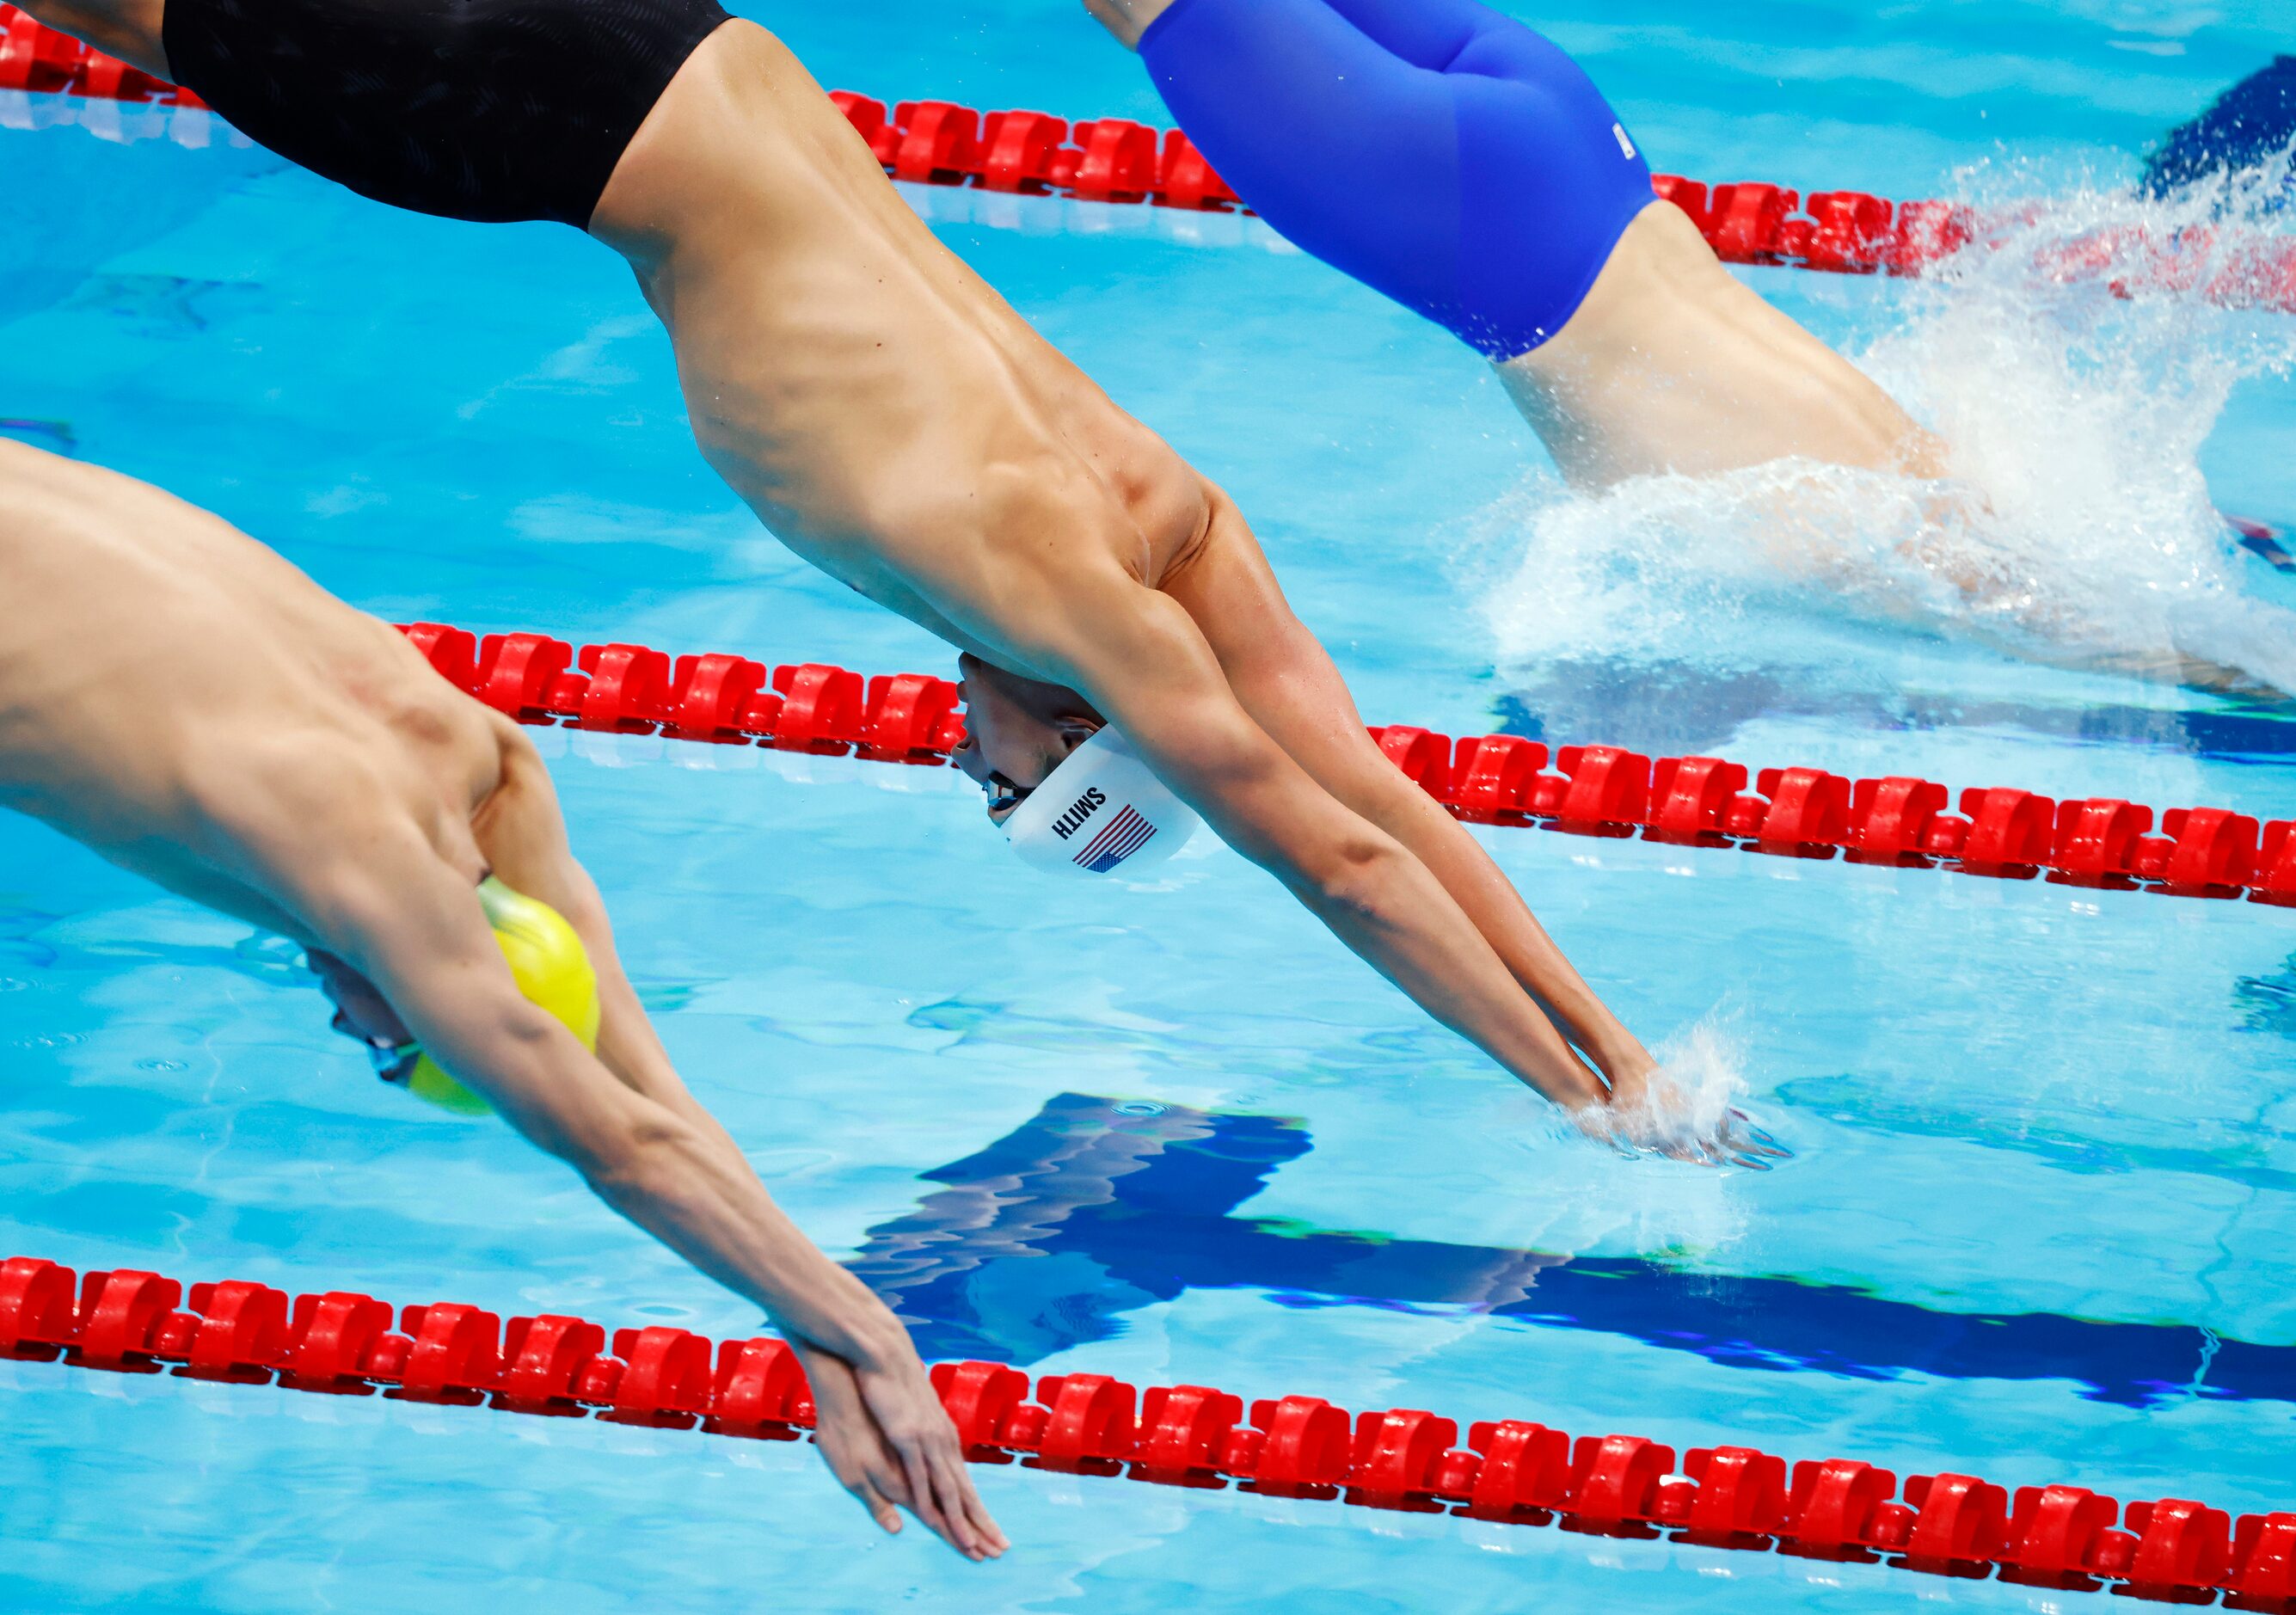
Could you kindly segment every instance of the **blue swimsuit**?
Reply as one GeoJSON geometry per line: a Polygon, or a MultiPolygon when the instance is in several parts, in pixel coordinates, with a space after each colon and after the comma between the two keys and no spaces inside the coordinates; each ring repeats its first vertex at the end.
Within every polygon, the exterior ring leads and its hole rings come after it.
{"type": "Polygon", "coordinates": [[[1215,170],[1280,233],[1316,257],[1443,325],[1489,358],[1515,357],[1550,339],[1576,311],[1627,225],[1652,199],[1648,167],[1611,109],[1576,63],[1541,35],[1471,0],[1177,0],[1144,34],[1139,51],[1168,108],[1215,170]]]}

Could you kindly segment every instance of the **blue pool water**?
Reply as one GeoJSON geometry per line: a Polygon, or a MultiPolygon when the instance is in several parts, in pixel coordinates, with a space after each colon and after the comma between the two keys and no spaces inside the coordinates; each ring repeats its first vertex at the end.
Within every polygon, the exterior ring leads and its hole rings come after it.
{"type": "MultiPolygon", "coordinates": [[[[1625,1019],[1758,1115],[1799,1152],[1767,1176],[1619,1160],[1559,1137],[1542,1109],[1364,971],[1242,862],[1218,848],[1126,899],[1041,882],[997,849],[955,774],[545,734],[577,842],[611,904],[626,958],[683,1070],[805,1227],[896,1299],[931,1353],[1652,1436],[2208,1501],[2239,1511],[2294,1504],[2296,922],[2284,911],[1495,830],[1487,844],[1625,1019]]],[[[1943,604],[1889,569],[1889,489],[1864,488],[1814,570],[1858,580],[1848,594],[1751,560],[1759,488],[1647,488],[1575,502],[1478,363],[1437,332],[1242,225],[922,193],[914,200],[1036,325],[1236,496],[1373,718],[2177,803],[2296,814],[2296,724],[2284,708],[2056,666],[2180,637],[2267,674],[2291,653],[2284,581],[2226,546],[2205,506],[2296,520],[2294,320],[2111,299],[1973,265],[1941,288],[1750,271],[1787,311],[1867,360],[1984,460],[2003,509],[1995,561],[2027,605],[2005,620],[1943,604]]],[[[0,418],[217,510],[380,615],[946,672],[943,649],[791,560],[702,467],[685,433],[666,343],[611,257],[554,227],[480,228],[390,214],[246,149],[97,138],[67,103],[19,103],[1,138],[0,418]]],[[[1016,1610],[1713,1610],[2081,1607],[2080,1599],[1860,1568],[996,1469],[980,1478],[1018,1551],[983,1570],[910,1537],[879,1541],[804,1448],[0,1364],[0,1608],[462,1611],[545,1595],[559,1609],[1016,1610]]],[[[749,1333],[756,1321],[497,1128],[449,1123],[382,1090],[334,1039],[286,947],[156,892],[20,819],[0,823],[0,1247],[67,1261],[749,1333]]],[[[2143,147],[2284,45],[2265,4],[1860,7],[1543,7],[1666,169],[1888,193],[2046,198],[2066,230],[2121,217],[2143,147]]],[[[1064,0],[760,12],[828,81],[878,94],[1156,118],[1138,71],[1064,0]]]]}

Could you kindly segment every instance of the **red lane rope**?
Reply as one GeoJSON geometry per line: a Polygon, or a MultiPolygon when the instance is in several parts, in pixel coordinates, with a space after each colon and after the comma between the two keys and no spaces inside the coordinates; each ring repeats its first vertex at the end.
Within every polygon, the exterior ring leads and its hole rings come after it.
{"type": "MultiPolygon", "coordinates": [[[[1652,758],[1607,746],[1563,747],[1546,775],[1547,748],[1513,736],[1449,737],[1399,725],[1373,731],[1398,766],[1462,818],[1703,845],[1734,845],[1784,856],[1952,868],[1963,873],[2117,888],[2296,906],[2296,830],[2216,808],[2161,813],[2137,804],[2103,797],[2061,803],[2021,790],[1964,790],[1956,816],[1943,784],[1906,777],[1854,781],[1815,768],[1762,769],[1747,795],[1748,769],[1716,758],[1652,758]]],[[[588,681],[559,664],[537,676],[542,635],[490,636],[489,648],[520,641],[510,673],[464,667],[467,634],[430,626],[427,649],[447,676],[523,721],[647,733],[914,762],[941,761],[964,735],[947,683],[913,675],[860,685],[858,676],[813,666],[774,671],[775,692],[802,676],[791,717],[775,731],[776,697],[742,679],[762,666],[734,657],[682,658],[672,676],[660,654],[634,645],[585,646],[579,667],[609,657],[609,670],[588,681]]],[[[884,103],[843,91],[832,97],[898,179],[1224,211],[1239,203],[1181,133],[1113,119],[1075,124],[1032,111],[980,113],[950,102],[884,103]]],[[[1717,186],[1659,176],[1656,189],[1688,211],[1724,258],[1853,273],[1915,273],[1971,239],[1968,211],[1941,201],[1893,203],[1859,193],[1818,193],[1801,218],[1797,192],[1767,184],[1717,186]]],[[[2066,249],[2063,272],[2134,266],[2115,288],[2173,286],[2226,301],[2296,308],[2296,242],[2275,257],[2251,250],[2202,284],[2209,242],[2163,250],[2125,234],[2066,249]]],[[[198,107],[200,100],[0,4],[0,88],[198,107]]]]}
{"type": "Polygon", "coordinates": [[[205,104],[193,93],[154,78],[86,45],[72,37],[47,28],[13,5],[0,4],[0,90],[63,94],[131,102],[153,102],[203,109],[205,104]]]}
{"type": "MultiPolygon", "coordinates": [[[[972,1461],[1202,1488],[1220,1488],[1526,1525],[1845,1562],[2031,1585],[2194,1604],[2226,1593],[2232,1608],[2296,1613],[2296,1512],[2241,1516],[2184,1498],[2121,1503],[2079,1486],[2006,1488],[1960,1472],[1907,1478],[1849,1458],[1796,1463],[1744,1445],[1676,1451],[1642,1436],[1581,1436],[1520,1419],[1471,1423],[1462,1449],[1457,1422],[1416,1408],[1355,1414],[1311,1395],[1253,1400],[1203,1386],[1136,1388],[1105,1375],[1074,1373],[1036,1380],[1008,1365],[964,1361],[934,1365],[931,1378],[972,1461]]],[[[458,1302],[403,1308],[345,1291],[298,1296],[244,1280],[192,1284],[135,1269],[86,1273],[23,1256],[0,1263],[0,1357],[127,1373],[155,1373],[328,1394],[459,1405],[758,1439],[799,1440],[816,1416],[800,1361],[782,1340],[717,1341],[670,1325],[614,1330],[556,1314],[508,1319],[458,1302]]]]}
{"type": "MultiPolygon", "coordinates": [[[[892,177],[914,183],[1213,212],[1249,211],[1183,133],[1118,118],[1071,122],[1034,111],[980,111],[956,102],[931,100],[887,103],[852,91],[831,94],[892,177]]],[[[1653,176],[1655,193],[1682,208],[1724,261],[1850,274],[1915,275],[1969,244],[1980,226],[1974,212],[1960,204],[1928,200],[1898,202],[1849,190],[1802,193],[1789,186],[1746,182],[1713,185],[1674,176],[1653,176]]],[[[2225,306],[2296,312],[2296,242],[2246,243],[2217,258],[2212,231],[2187,231],[2165,242],[2132,229],[2096,231],[2053,252],[2047,272],[2065,280],[2105,279],[2114,293],[2193,292],[2225,306]]],[[[126,102],[205,107],[194,94],[151,77],[43,25],[13,6],[0,4],[0,90],[61,94],[126,102]]]]}
{"type": "MultiPolygon", "coordinates": [[[[1908,776],[1855,779],[1810,767],[1759,769],[1711,757],[1658,758],[1602,745],[1564,746],[1551,758],[1546,745],[1513,735],[1451,737],[1411,726],[1388,726],[1369,731],[1392,762],[1462,820],[1798,857],[1936,869],[1997,879],[2046,878],[2058,884],[2296,906],[2296,819],[2268,822],[2218,807],[2155,810],[2120,798],[2055,799],[2021,789],[1972,788],[1960,791],[1956,815],[1946,784],[1908,776]]],[[[402,628],[447,682],[521,724],[551,726],[928,766],[945,764],[966,735],[955,684],[924,674],[865,676],[827,663],[775,667],[729,653],[677,656],[633,643],[581,646],[534,632],[486,635],[438,623],[402,628]]]]}

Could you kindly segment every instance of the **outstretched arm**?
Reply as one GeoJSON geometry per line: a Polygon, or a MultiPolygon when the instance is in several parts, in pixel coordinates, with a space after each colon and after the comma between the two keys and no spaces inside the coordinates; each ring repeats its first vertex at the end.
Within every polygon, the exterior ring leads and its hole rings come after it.
{"type": "Polygon", "coordinates": [[[1616,1101],[1629,1105],[1641,1097],[1654,1067],[1650,1054],[1570,964],[1475,837],[1397,769],[1373,743],[1341,675],[1319,641],[1296,618],[1242,515],[1221,491],[1207,485],[1210,514],[1206,538],[1185,570],[1163,579],[1163,589],[1184,605],[1210,644],[1237,700],[1262,728],[1329,793],[1410,848],[1450,894],[1525,990],[1531,993],[1609,1080],[1616,1101]]]}
{"type": "Polygon", "coordinates": [[[1181,603],[1111,570],[1088,581],[1069,578],[1068,588],[1090,590],[1090,599],[1071,598],[1055,635],[1033,658],[1043,669],[1081,691],[1230,845],[1275,875],[1347,945],[1431,1013],[1556,1103],[1576,1109],[1604,1101],[1604,1086],[1578,1057],[1445,885],[1398,839],[1324,790],[1239,703],[1210,645],[1181,603]]]}
{"type": "Polygon", "coordinates": [[[820,1412],[819,1440],[833,1472],[888,1530],[898,1530],[899,1504],[972,1558],[991,1557],[1006,1545],[966,1474],[961,1449],[906,1331],[882,1301],[814,1246],[776,1205],[731,1139],[674,1078],[614,960],[593,888],[563,849],[562,832],[503,847],[502,874],[532,881],[536,895],[591,910],[586,942],[604,945],[595,960],[619,1021],[607,1046],[618,1070],[590,1054],[559,1022],[520,995],[470,888],[408,824],[362,825],[365,834],[332,840],[357,852],[317,866],[287,865],[283,896],[316,937],[372,981],[422,1044],[534,1144],[571,1163],[603,1200],[707,1274],[766,1309],[802,1355],[820,1412]]]}

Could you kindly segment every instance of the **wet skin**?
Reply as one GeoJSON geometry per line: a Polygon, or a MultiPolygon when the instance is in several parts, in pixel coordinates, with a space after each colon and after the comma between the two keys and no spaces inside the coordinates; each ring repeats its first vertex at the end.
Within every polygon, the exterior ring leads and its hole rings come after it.
{"type": "Polygon", "coordinates": [[[800,1353],[819,1403],[824,1456],[889,1529],[902,1505],[974,1558],[994,1556],[1005,1543],[972,1488],[957,1440],[906,1331],[883,1304],[814,1246],[775,1205],[738,1147],[678,1078],[623,972],[598,891],[571,855],[547,772],[518,726],[453,688],[390,627],[335,601],[270,550],[154,488],[0,439],[0,568],[12,609],[0,612],[0,805],[34,816],[161,886],[304,944],[348,1033],[366,1042],[417,1040],[531,1142],[574,1165],[604,1201],[771,1316],[800,1353]],[[520,994],[488,926],[475,889],[486,872],[560,911],[580,936],[596,971],[603,1011],[596,1054],[520,994]]]}
{"type": "MultiPolygon", "coordinates": [[[[1518,1078],[1571,1110],[1631,1109],[1650,1089],[1652,1057],[1578,974],[1467,831],[1399,775],[1372,744],[1336,668],[1288,606],[1240,511],[1150,430],[1120,410],[938,241],[893,190],[867,147],[791,53],[761,28],[736,20],[720,28],[685,62],[623,154],[590,219],[590,233],[625,256],[671,337],[697,441],[706,457],[784,543],[824,570],[1011,678],[1063,687],[1120,729],[1161,779],[1233,847],[1266,869],[1367,963],[1518,1078]]],[[[90,20],[138,63],[161,69],[157,8],[141,4],[47,5],[50,18],[90,20]]]]}

